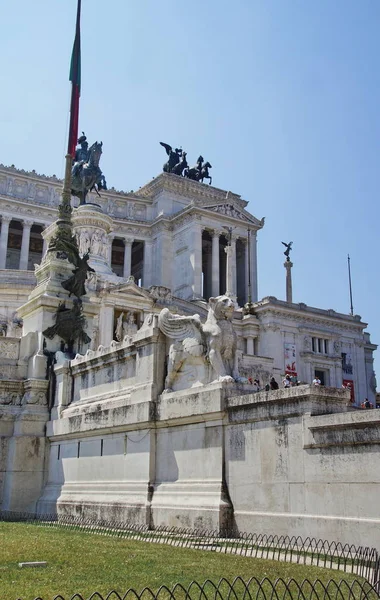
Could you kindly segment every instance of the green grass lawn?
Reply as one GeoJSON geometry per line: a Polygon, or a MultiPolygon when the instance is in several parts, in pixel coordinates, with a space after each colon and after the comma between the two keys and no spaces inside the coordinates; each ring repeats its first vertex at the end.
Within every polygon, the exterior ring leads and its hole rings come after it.
{"type": "Polygon", "coordinates": [[[113,589],[123,594],[130,587],[140,592],[146,585],[156,591],[163,583],[170,588],[178,582],[187,585],[193,580],[200,582],[210,579],[217,583],[222,576],[231,581],[238,575],[246,580],[254,576],[260,579],[267,577],[273,580],[279,577],[286,579],[293,578],[300,582],[305,579],[314,580],[318,578],[326,583],[329,579],[353,581],[357,576],[315,567],[208,552],[203,550],[183,549],[157,544],[115,538],[61,528],[45,528],[41,526],[18,523],[0,523],[0,600],[31,600],[39,596],[45,600],[50,600],[59,593],[67,600],[78,591],[86,598],[96,590],[104,596],[113,589]],[[18,562],[45,560],[49,565],[45,568],[19,569],[18,562]]]}

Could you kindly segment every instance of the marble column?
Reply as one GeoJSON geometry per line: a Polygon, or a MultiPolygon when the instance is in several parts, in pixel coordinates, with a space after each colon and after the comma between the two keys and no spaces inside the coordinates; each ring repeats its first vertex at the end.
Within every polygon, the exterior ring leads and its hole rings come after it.
{"type": "Polygon", "coordinates": [[[124,278],[128,278],[131,274],[132,251],[132,246],[134,239],[132,238],[125,238],[124,241],[125,246],[124,247],[124,265],[123,276],[124,278]]]}
{"type": "Polygon", "coordinates": [[[290,260],[286,260],[284,264],[284,266],[286,270],[286,302],[291,303],[292,303],[292,284],[291,269],[293,265],[293,264],[290,260]]]}
{"type": "Polygon", "coordinates": [[[245,240],[245,290],[246,302],[251,301],[253,300],[249,298],[250,294],[252,297],[252,293],[249,287],[249,247],[248,240],[249,239],[245,240]]]}
{"type": "Polygon", "coordinates": [[[19,270],[27,270],[28,268],[29,249],[30,241],[30,236],[31,228],[34,222],[25,220],[23,223],[22,244],[21,247],[20,259],[19,270]]]}
{"type": "Polygon", "coordinates": [[[8,240],[9,225],[11,221],[11,217],[3,216],[1,222],[0,248],[0,269],[5,269],[6,263],[7,252],[8,240]]]}
{"type": "Polygon", "coordinates": [[[220,265],[219,244],[220,232],[215,230],[212,234],[212,296],[218,296],[220,293],[220,265]]]}
{"type": "Polygon", "coordinates": [[[257,266],[257,231],[251,231],[251,264],[251,282],[252,302],[258,302],[258,289],[257,266]]]}
{"type": "Polygon", "coordinates": [[[153,244],[152,240],[146,240],[144,243],[144,251],[143,274],[143,279],[142,283],[143,287],[147,288],[151,286],[152,284],[153,259],[153,244]]]}
{"type": "Polygon", "coordinates": [[[112,261],[112,246],[114,238],[114,235],[108,235],[108,253],[107,262],[110,267],[111,267],[112,261]]]}
{"type": "Polygon", "coordinates": [[[202,231],[200,222],[197,218],[191,225],[191,233],[190,240],[191,238],[190,255],[190,262],[192,269],[192,298],[201,298],[202,294],[202,231]]]}
{"type": "Polygon", "coordinates": [[[249,355],[253,355],[255,354],[254,349],[254,338],[251,336],[249,336],[245,339],[247,339],[247,354],[249,355]]]}
{"type": "MultiPolygon", "coordinates": [[[[42,256],[42,260],[45,256],[47,251],[48,245],[47,239],[45,238],[43,238],[43,245],[42,256]]],[[[45,224],[44,229],[46,229],[49,225],[47,224],[45,224]]]]}
{"type": "Polygon", "coordinates": [[[231,243],[231,250],[232,248],[231,257],[231,264],[232,286],[232,293],[235,298],[237,295],[237,271],[236,250],[236,243],[237,239],[236,236],[232,236],[231,243]]]}
{"type": "Polygon", "coordinates": [[[100,309],[100,313],[99,317],[100,321],[99,326],[99,345],[109,346],[113,339],[114,333],[114,306],[104,305],[100,309]]]}

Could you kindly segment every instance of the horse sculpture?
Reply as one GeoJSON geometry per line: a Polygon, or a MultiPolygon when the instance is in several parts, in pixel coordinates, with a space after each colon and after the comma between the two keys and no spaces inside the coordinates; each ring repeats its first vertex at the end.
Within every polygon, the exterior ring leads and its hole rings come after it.
{"type": "Polygon", "coordinates": [[[212,165],[208,162],[206,162],[203,166],[201,170],[200,176],[198,181],[201,181],[203,184],[203,180],[205,179],[209,179],[209,185],[213,184],[212,183],[212,178],[209,174],[209,168],[212,168],[212,165]]]}
{"type": "Polygon", "coordinates": [[[178,175],[182,175],[183,171],[188,168],[187,158],[186,160],[187,153],[183,151],[182,152],[181,160],[173,167],[171,172],[174,174],[178,175]]]}
{"type": "Polygon", "coordinates": [[[184,176],[192,180],[200,182],[201,180],[202,184],[204,179],[209,179],[210,186],[212,182],[212,178],[209,174],[209,169],[213,167],[209,162],[203,163],[204,159],[201,155],[198,159],[196,166],[186,170],[184,173],[184,176]]]}
{"type": "Polygon", "coordinates": [[[81,161],[74,163],[72,168],[71,187],[71,194],[79,198],[80,200],[80,205],[86,204],[86,197],[88,192],[94,189],[99,196],[100,189],[107,189],[105,179],[99,166],[99,163],[102,152],[102,142],[96,142],[88,149],[88,157],[87,161],[81,161]]]}

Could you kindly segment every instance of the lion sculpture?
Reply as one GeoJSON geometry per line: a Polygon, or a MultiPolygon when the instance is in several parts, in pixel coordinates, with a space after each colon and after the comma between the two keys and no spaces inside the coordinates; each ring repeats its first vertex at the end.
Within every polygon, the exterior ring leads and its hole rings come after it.
{"type": "Polygon", "coordinates": [[[160,313],[158,322],[160,330],[170,339],[169,357],[164,392],[171,392],[180,373],[184,368],[186,363],[196,362],[199,358],[206,368],[208,363],[210,369],[206,369],[204,373],[212,372],[208,375],[205,374],[202,383],[215,382],[235,382],[244,383],[248,381],[239,375],[236,349],[237,345],[236,333],[233,328],[232,320],[234,311],[234,303],[227,295],[209,298],[208,317],[203,325],[198,314],[187,317],[174,315],[166,307],[160,313]]]}

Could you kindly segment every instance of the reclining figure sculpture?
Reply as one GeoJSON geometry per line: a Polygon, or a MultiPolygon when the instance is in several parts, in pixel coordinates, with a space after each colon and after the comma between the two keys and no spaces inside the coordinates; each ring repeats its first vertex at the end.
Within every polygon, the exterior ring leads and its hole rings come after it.
{"type": "Polygon", "coordinates": [[[206,368],[204,379],[201,383],[230,382],[246,383],[248,381],[239,375],[237,353],[237,340],[232,321],[234,309],[234,303],[227,295],[209,298],[208,315],[205,324],[202,323],[198,314],[187,317],[174,315],[166,307],[160,313],[158,322],[160,330],[170,339],[169,355],[164,392],[171,392],[176,381],[186,362],[191,362],[191,358],[201,358],[206,368]]]}

